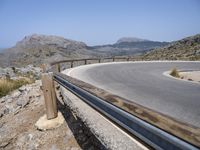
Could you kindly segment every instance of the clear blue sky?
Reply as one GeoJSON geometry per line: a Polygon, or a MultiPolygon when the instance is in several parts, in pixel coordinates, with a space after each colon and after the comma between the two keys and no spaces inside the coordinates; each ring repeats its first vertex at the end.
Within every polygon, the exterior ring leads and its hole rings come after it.
{"type": "Polygon", "coordinates": [[[200,0],[0,0],[0,47],[7,47],[14,46],[16,42],[22,39],[26,35],[35,33],[53,35],[59,35],[68,38],[85,42],[90,45],[113,43],[120,37],[138,37],[152,40],[167,41],[177,40],[184,37],[200,33],[200,0]]]}

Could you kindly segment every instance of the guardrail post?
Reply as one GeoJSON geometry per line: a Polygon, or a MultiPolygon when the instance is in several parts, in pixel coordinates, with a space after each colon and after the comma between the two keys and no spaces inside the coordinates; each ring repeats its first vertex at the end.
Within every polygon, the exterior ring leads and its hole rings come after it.
{"type": "Polygon", "coordinates": [[[101,63],[101,59],[99,59],[98,62],[101,63]]]}
{"type": "Polygon", "coordinates": [[[113,57],[113,63],[115,61],[115,57],[113,57]]]}
{"type": "Polygon", "coordinates": [[[56,98],[55,87],[54,89],[53,73],[51,72],[49,73],[43,73],[42,76],[42,87],[44,95],[46,110],[47,117],[48,121],[50,119],[56,118],[58,114],[56,98]]]}
{"type": "Polygon", "coordinates": [[[84,60],[86,66],[87,63],[87,59],[84,60]]]}
{"type": "Polygon", "coordinates": [[[71,61],[71,68],[73,68],[73,61],[71,61]]]}
{"type": "Polygon", "coordinates": [[[59,62],[57,65],[56,63],[56,71],[58,72],[62,71],[61,70],[59,62]]]}

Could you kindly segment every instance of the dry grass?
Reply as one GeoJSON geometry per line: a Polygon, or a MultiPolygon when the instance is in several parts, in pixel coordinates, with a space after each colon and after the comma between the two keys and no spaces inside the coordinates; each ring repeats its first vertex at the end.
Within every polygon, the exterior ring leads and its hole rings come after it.
{"type": "Polygon", "coordinates": [[[181,78],[180,77],[179,73],[176,68],[172,69],[172,70],[170,74],[172,76],[177,78],[181,78]]]}
{"type": "Polygon", "coordinates": [[[27,78],[22,78],[17,80],[7,79],[0,79],[0,98],[6,95],[12,91],[22,86],[22,85],[29,84],[33,82],[34,81],[27,78]]]}

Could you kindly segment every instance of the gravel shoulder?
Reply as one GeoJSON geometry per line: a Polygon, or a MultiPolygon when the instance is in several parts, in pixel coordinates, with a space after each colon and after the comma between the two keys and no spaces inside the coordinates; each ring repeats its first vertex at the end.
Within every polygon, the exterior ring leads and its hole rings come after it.
{"type": "Polygon", "coordinates": [[[105,147],[106,149],[119,150],[127,150],[131,149],[144,150],[148,149],[148,148],[141,144],[138,140],[131,137],[126,133],[120,129],[104,117],[91,107],[76,96],[64,88],[61,88],[61,92],[63,96],[63,98],[66,104],[77,117],[81,119],[84,123],[99,140],[105,147]]]}

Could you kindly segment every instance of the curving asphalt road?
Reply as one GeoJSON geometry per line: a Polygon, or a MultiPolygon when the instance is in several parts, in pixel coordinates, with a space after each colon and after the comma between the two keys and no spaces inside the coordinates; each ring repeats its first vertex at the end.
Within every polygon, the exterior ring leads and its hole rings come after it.
{"type": "Polygon", "coordinates": [[[162,74],[163,72],[168,71],[175,67],[181,70],[200,70],[200,62],[147,62],[149,63],[139,62],[136,63],[132,62],[128,62],[124,63],[114,63],[96,64],[77,67],[67,71],[67,73],[71,76],[96,86],[97,87],[102,88],[112,93],[128,99],[147,107],[168,115],[184,122],[200,127],[200,84],[187,81],[183,81],[168,77],[162,74]]]}

